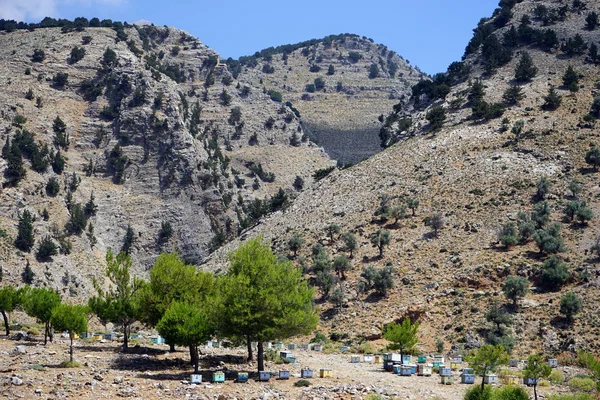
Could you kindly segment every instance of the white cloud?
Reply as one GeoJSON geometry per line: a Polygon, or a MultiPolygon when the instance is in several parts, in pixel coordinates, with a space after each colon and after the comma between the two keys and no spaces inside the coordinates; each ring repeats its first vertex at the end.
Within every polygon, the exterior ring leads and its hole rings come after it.
{"type": "Polygon", "coordinates": [[[17,21],[37,22],[47,16],[54,17],[58,17],[57,12],[57,5],[64,4],[70,4],[86,6],[90,6],[96,3],[114,6],[124,3],[127,0],[0,0],[0,18],[5,19],[13,19],[17,21]]]}

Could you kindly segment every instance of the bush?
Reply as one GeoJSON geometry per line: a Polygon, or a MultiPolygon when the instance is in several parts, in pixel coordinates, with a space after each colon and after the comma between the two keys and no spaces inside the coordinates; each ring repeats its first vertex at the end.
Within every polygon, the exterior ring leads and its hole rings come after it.
{"type": "Polygon", "coordinates": [[[43,62],[45,58],[45,54],[44,50],[39,49],[35,49],[31,58],[32,62],[43,62]]]}
{"type": "Polygon", "coordinates": [[[353,63],[355,63],[359,61],[363,57],[360,53],[352,51],[350,51],[348,56],[349,60],[353,63]]]}
{"type": "Polygon", "coordinates": [[[564,374],[561,371],[557,370],[553,370],[548,379],[552,384],[557,385],[563,384],[565,380],[564,374]]]}
{"type": "Polygon", "coordinates": [[[525,389],[519,386],[514,386],[510,385],[494,390],[493,396],[494,400],[529,400],[529,395],[525,389]]]}
{"type": "Polygon", "coordinates": [[[595,390],[596,386],[595,382],[592,378],[574,377],[575,378],[571,378],[568,382],[568,386],[573,389],[578,390],[589,392],[595,390]]]}
{"type": "Polygon", "coordinates": [[[556,290],[560,289],[565,282],[569,279],[570,275],[568,269],[564,263],[557,257],[553,255],[547,259],[544,263],[542,267],[541,282],[543,286],[549,289],[556,290]]]}
{"type": "Polygon", "coordinates": [[[68,73],[66,73],[58,72],[52,79],[52,80],[54,87],[58,88],[62,88],[67,84],[68,80],[68,73]]]}
{"type": "Polygon", "coordinates": [[[464,400],[492,400],[492,389],[490,385],[486,385],[482,392],[481,386],[475,386],[471,388],[466,391],[464,396],[464,400]]]}
{"type": "Polygon", "coordinates": [[[267,92],[270,97],[272,101],[278,102],[282,102],[282,94],[279,92],[271,89],[267,92]]]}
{"type": "Polygon", "coordinates": [[[72,48],[68,62],[70,63],[68,64],[74,64],[81,60],[85,55],[86,51],[83,47],[75,46],[76,47],[72,48]]]}
{"type": "Polygon", "coordinates": [[[39,260],[44,261],[49,259],[54,255],[58,254],[58,249],[56,245],[53,241],[51,237],[47,235],[40,243],[36,256],[39,260]]]}
{"type": "Polygon", "coordinates": [[[554,87],[551,87],[548,92],[547,96],[544,97],[545,103],[541,106],[545,110],[553,111],[559,108],[562,102],[562,98],[556,91],[554,87]]]}
{"type": "Polygon", "coordinates": [[[51,177],[48,181],[45,188],[47,195],[53,197],[57,195],[59,193],[60,187],[59,181],[55,177],[51,177]]]}
{"type": "MultiPolygon", "coordinates": [[[[582,311],[582,303],[580,298],[572,292],[569,292],[563,296],[560,301],[560,313],[564,315],[568,320],[572,320],[574,315],[582,311]]],[[[571,386],[571,381],[569,381],[569,385],[571,386]]]]}
{"type": "Polygon", "coordinates": [[[594,398],[590,395],[582,393],[578,393],[580,394],[570,394],[550,395],[547,400],[594,400],[594,398]]]}
{"type": "Polygon", "coordinates": [[[440,106],[441,107],[435,107],[427,113],[426,117],[430,124],[430,130],[435,131],[441,129],[445,120],[446,116],[446,112],[444,108],[440,106]]]}
{"type": "Polygon", "coordinates": [[[325,88],[325,82],[323,78],[321,77],[319,77],[314,80],[314,86],[316,90],[321,90],[325,88]]]}
{"type": "Polygon", "coordinates": [[[309,381],[305,379],[301,379],[297,381],[294,384],[295,387],[308,387],[311,385],[310,381],[309,381]]]}
{"type": "Polygon", "coordinates": [[[365,341],[358,346],[358,352],[362,354],[371,354],[375,353],[375,349],[370,342],[366,341],[365,341]]]}
{"type": "Polygon", "coordinates": [[[379,69],[377,65],[378,64],[372,63],[374,64],[371,64],[369,72],[369,79],[374,79],[378,77],[379,75],[379,69]]]}

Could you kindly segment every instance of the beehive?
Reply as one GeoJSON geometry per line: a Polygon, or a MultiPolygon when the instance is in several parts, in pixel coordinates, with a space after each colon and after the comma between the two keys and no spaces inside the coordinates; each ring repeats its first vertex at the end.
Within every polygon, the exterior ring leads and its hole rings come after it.
{"type": "Polygon", "coordinates": [[[198,384],[202,383],[202,375],[200,374],[191,374],[190,379],[190,383],[194,384],[198,384]]]}
{"type": "Polygon", "coordinates": [[[240,383],[248,382],[249,374],[246,372],[238,372],[237,377],[237,382],[240,383]]]}
{"type": "Polygon", "coordinates": [[[221,383],[225,382],[225,376],[224,372],[214,372],[212,377],[213,383],[221,383]]]}
{"type": "Polygon", "coordinates": [[[305,368],[301,369],[301,378],[305,379],[309,378],[313,378],[313,370],[309,368],[305,368]]]}
{"type": "Polygon", "coordinates": [[[329,378],[333,377],[333,374],[331,369],[320,369],[320,377],[323,378],[329,378]]]}

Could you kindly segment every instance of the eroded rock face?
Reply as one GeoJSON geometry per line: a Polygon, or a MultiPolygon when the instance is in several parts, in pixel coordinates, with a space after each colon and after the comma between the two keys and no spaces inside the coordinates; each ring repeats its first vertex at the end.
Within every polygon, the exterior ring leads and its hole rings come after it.
{"type": "MultiPolygon", "coordinates": [[[[35,274],[34,285],[51,285],[73,296],[89,293],[92,278],[104,276],[104,257],[108,248],[121,251],[128,226],[134,231],[131,252],[137,273],[145,274],[161,251],[176,251],[188,262],[199,263],[219,244],[237,235],[242,221],[247,220],[247,205],[257,199],[270,199],[281,187],[290,197],[295,192],[291,185],[298,176],[308,185],[313,171],[333,164],[321,149],[305,139],[298,119],[288,107],[274,101],[258,87],[238,84],[216,53],[182,31],[148,26],[141,28],[126,28],[127,40],[118,42],[115,30],[107,28],[88,28],[82,32],[61,33],[60,27],[0,34],[0,112],[0,144],[4,144],[22,130],[31,131],[38,146],[47,146],[53,156],[58,150],[65,159],[64,171],[56,171],[49,165],[45,171],[34,171],[26,158],[24,164],[28,175],[15,186],[6,186],[0,193],[0,226],[7,235],[0,242],[0,256],[6,282],[17,282],[28,259],[35,274]],[[35,247],[28,253],[18,253],[13,246],[19,216],[27,208],[34,216],[35,247]],[[87,229],[78,234],[69,234],[65,228],[71,216],[71,204],[87,204],[92,194],[97,208],[95,215],[88,215],[87,229]],[[45,260],[37,260],[35,256],[39,241],[48,234],[61,249],[60,253],[45,260]],[[58,116],[64,123],[68,146],[56,144],[53,122],[58,116]],[[44,188],[51,177],[59,181],[59,194],[49,195],[44,188]],[[85,49],[85,56],[77,62],[69,62],[71,50],[76,47],[85,49]],[[52,79],[60,73],[68,74],[66,85],[58,87],[52,79]],[[36,49],[45,51],[45,60],[33,63],[32,56],[36,49]],[[27,118],[25,123],[12,124],[17,115],[27,118]],[[255,176],[259,162],[262,176],[255,176]]],[[[1,158],[0,170],[5,171],[7,161],[1,158]]]]}

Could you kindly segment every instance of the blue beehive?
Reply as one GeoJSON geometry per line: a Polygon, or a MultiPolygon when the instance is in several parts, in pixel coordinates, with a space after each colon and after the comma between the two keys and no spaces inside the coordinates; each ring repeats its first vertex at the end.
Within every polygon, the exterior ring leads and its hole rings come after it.
{"type": "Polygon", "coordinates": [[[237,380],[235,380],[239,383],[243,383],[248,382],[248,380],[249,374],[246,372],[238,372],[237,376],[237,380]]]}
{"type": "Polygon", "coordinates": [[[107,340],[113,341],[116,337],[116,334],[112,333],[106,333],[108,334],[104,334],[104,339],[107,340]]]}
{"type": "Polygon", "coordinates": [[[190,379],[190,383],[194,384],[198,384],[202,383],[202,375],[200,374],[191,374],[190,379]]]}
{"type": "Polygon", "coordinates": [[[313,378],[313,370],[309,368],[302,368],[301,371],[301,378],[305,379],[309,378],[313,378]]]}
{"type": "Polygon", "coordinates": [[[408,364],[412,362],[412,356],[410,355],[402,355],[402,364],[408,365],[408,364]]]}
{"type": "Polygon", "coordinates": [[[451,368],[443,366],[439,368],[439,374],[442,376],[452,376],[452,372],[451,368]]]}
{"type": "Polygon", "coordinates": [[[271,376],[270,372],[264,371],[260,371],[259,374],[259,381],[264,382],[266,382],[270,380],[271,376]]]}
{"type": "Polygon", "coordinates": [[[464,368],[461,374],[461,383],[466,384],[474,384],[475,380],[475,377],[474,372],[472,368],[464,368]]]}
{"type": "Polygon", "coordinates": [[[393,373],[395,374],[399,374],[401,373],[401,369],[399,364],[395,364],[394,366],[393,364],[393,373]]]}
{"type": "Polygon", "coordinates": [[[537,379],[529,378],[524,378],[524,380],[523,381],[525,385],[530,386],[536,386],[538,382],[537,382],[538,380],[537,379]]]}
{"type": "Polygon", "coordinates": [[[296,350],[297,346],[297,345],[293,343],[289,343],[291,344],[288,344],[287,348],[289,349],[287,350],[296,350]]]}
{"type": "Polygon", "coordinates": [[[411,368],[412,375],[413,374],[417,374],[417,365],[415,364],[408,364],[407,366],[411,368]]]}
{"type": "Polygon", "coordinates": [[[400,368],[400,375],[403,376],[411,376],[412,374],[412,367],[405,365],[401,365],[400,368]]]}
{"type": "Polygon", "coordinates": [[[288,380],[290,377],[290,371],[288,370],[280,370],[279,373],[279,379],[282,380],[288,380]]]}
{"type": "Polygon", "coordinates": [[[225,382],[225,376],[224,372],[214,372],[213,375],[213,382],[216,383],[221,383],[225,382]]]}
{"type": "Polygon", "coordinates": [[[384,361],[383,366],[384,364],[384,370],[389,371],[387,372],[391,372],[393,371],[393,367],[395,363],[395,362],[390,360],[388,361],[384,361]]]}
{"type": "Polygon", "coordinates": [[[151,340],[153,344],[161,344],[165,343],[165,339],[159,336],[157,337],[152,337],[151,340]]]}

